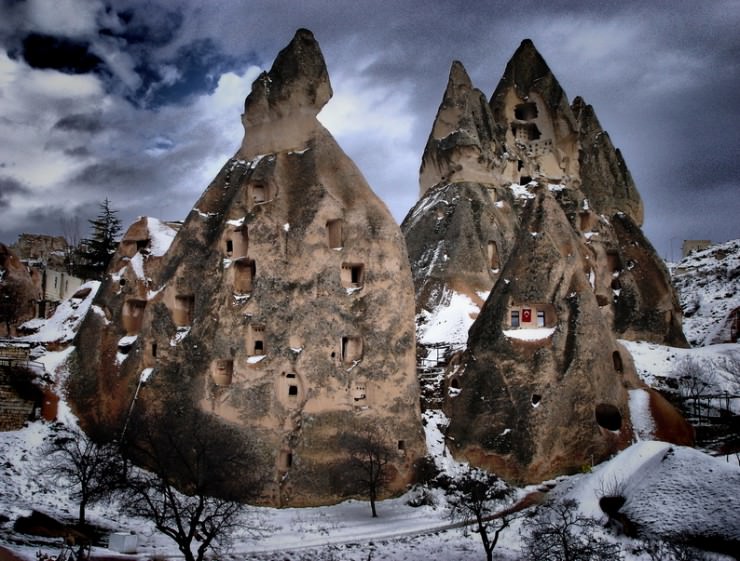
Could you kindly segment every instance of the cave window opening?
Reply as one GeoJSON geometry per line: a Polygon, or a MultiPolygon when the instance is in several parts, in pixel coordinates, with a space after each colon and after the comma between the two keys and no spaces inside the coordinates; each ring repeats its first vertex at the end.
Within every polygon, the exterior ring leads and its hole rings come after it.
{"type": "Polygon", "coordinates": [[[599,403],[595,409],[595,415],[598,425],[607,430],[612,431],[617,431],[621,429],[622,423],[622,416],[619,410],[615,405],[604,403],[599,403]]]}
{"type": "Polygon", "coordinates": [[[622,373],[623,371],[623,363],[620,352],[615,350],[612,354],[614,368],[618,373],[622,373]]]}
{"type": "Polygon", "coordinates": [[[459,382],[457,378],[453,378],[450,382],[450,387],[453,389],[460,389],[460,387],[459,382]]]}
{"type": "Polygon", "coordinates": [[[137,251],[139,251],[144,250],[148,248],[150,244],[150,240],[148,239],[145,239],[141,240],[136,240],[136,245],[137,251]]]}
{"type": "Polygon", "coordinates": [[[258,339],[254,341],[254,353],[257,354],[261,354],[264,350],[264,344],[263,340],[258,339]]]}
{"type": "Polygon", "coordinates": [[[157,356],[157,343],[155,342],[154,341],[151,345],[151,353],[152,357],[156,358],[157,356]]]}
{"type": "Polygon", "coordinates": [[[546,324],[545,319],[545,311],[541,310],[537,310],[537,327],[545,327],[546,324]]]}
{"type": "Polygon", "coordinates": [[[361,288],[364,282],[364,265],[361,263],[342,263],[340,276],[342,286],[346,288],[361,288]]]}
{"type": "Polygon", "coordinates": [[[520,179],[519,184],[521,185],[525,185],[529,184],[532,180],[533,179],[529,176],[521,176],[520,179]]]}
{"type": "Polygon", "coordinates": [[[193,317],[194,307],[194,302],[195,300],[193,295],[177,295],[175,298],[175,315],[174,313],[175,324],[179,327],[191,325],[193,317]]]}
{"type": "Polygon", "coordinates": [[[288,395],[292,397],[294,397],[298,396],[298,386],[296,385],[291,384],[288,388],[288,395]]]}
{"type": "Polygon", "coordinates": [[[226,240],[226,252],[229,256],[230,255],[233,253],[233,242],[231,239],[227,239],[229,240],[226,240]]]}
{"type": "Polygon", "coordinates": [[[531,401],[532,406],[537,406],[541,403],[542,397],[540,394],[532,394],[531,401]]]}
{"type": "Polygon", "coordinates": [[[253,185],[253,199],[256,204],[265,202],[267,198],[265,185],[253,185]]]}
{"type": "Polygon", "coordinates": [[[489,265],[490,269],[499,269],[499,261],[498,250],[497,245],[495,241],[489,240],[487,246],[487,250],[489,265]]]}
{"type": "Polygon", "coordinates": [[[538,116],[538,112],[536,103],[532,102],[528,102],[526,103],[522,103],[515,106],[514,113],[515,119],[519,120],[528,121],[534,119],[538,116]]]}
{"type": "Polygon", "coordinates": [[[250,293],[253,289],[253,281],[256,274],[256,264],[254,260],[242,258],[234,262],[234,291],[241,294],[250,293]]]}
{"type": "Polygon", "coordinates": [[[518,310],[512,310],[510,316],[510,323],[511,327],[516,328],[520,327],[520,314],[518,310]]]}
{"type": "Polygon", "coordinates": [[[362,357],[362,339],[359,337],[352,337],[344,336],[341,338],[340,351],[340,356],[343,363],[350,363],[360,360],[362,357]]]}
{"type": "Polygon", "coordinates": [[[406,449],[405,441],[403,440],[398,440],[397,445],[398,450],[403,451],[406,449]]]}

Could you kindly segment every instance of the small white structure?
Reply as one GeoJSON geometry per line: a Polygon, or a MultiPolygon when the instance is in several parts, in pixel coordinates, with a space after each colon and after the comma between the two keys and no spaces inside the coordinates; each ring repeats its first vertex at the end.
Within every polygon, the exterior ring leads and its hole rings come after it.
{"type": "Polygon", "coordinates": [[[108,549],[121,553],[130,554],[137,552],[138,538],[136,534],[121,532],[117,532],[109,535],[109,542],[108,549]]]}

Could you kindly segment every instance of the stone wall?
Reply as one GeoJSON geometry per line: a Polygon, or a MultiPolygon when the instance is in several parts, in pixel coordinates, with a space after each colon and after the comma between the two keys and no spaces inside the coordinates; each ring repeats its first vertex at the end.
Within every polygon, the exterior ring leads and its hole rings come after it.
{"type": "Polygon", "coordinates": [[[11,383],[10,372],[3,367],[0,371],[0,431],[7,431],[18,430],[23,427],[25,422],[30,418],[33,413],[34,407],[34,402],[21,397],[11,383]]]}

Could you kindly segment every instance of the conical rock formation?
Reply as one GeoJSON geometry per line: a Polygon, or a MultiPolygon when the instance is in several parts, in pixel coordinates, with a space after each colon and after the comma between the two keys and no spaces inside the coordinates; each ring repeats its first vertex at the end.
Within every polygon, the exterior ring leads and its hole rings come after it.
{"type": "MultiPolygon", "coordinates": [[[[241,147],[205,191],[177,235],[160,268],[149,280],[150,289],[137,323],[124,326],[129,337],[136,335],[135,347],[118,366],[103,352],[89,360],[83,358],[70,386],[79,412],[87,421],[102,420],[113,430],[123,423],[132,396],[144,372],[148,381],[137,398],[167,414],[180,408],[197,408],[239,431],[256,446],[255,470],[267,481],[262,500],[277,505],[323,504],[344,496],[333,468],[343,460],[342,436],[372,432],[390,448],[390,490],[401,490],[413,477],[412,463],[425,453],[420,421],[418,384],[415,377],[414,308],[412,281],[402,235],[384,204],[374,195],[359,171],[315,117],[332,93],[321,51],[310,32],[300,29],[269,70],[256,80],[244,106],[245,137],[241,147]],[[112,378],[117,380],[115,398],[102,407],[99,395],[112,378]]],[[[97,304],[109,310],[110,323],[94,316],[79,337],[92,340],[95,330],[121,337],[128,303],[113,300],[114,282],[108,280],[97,304]]]]}
{"type": "Polygon", "coordinates": [[[642,203],[626,167],[593,113],[580,99],[570,106],[566,94],[530,40],[524,40],[512,57],[491,99],[489,109],[472,114],[449,109],[461,105],[449,92],[475,92],[467,78],[454,67],[425,152],[420,180],[422,197],[403,222],[417,295],[417,327],[423,345],[431,346],[428,361],[445,340],[455,350],[461,330],[445,330],[445,322],[471,325],[466,351],[454,357],[447,372],[445,410],[450,414],[449,443],[455,453],[517,481],[532,481],[575,470],[589,461],[602,459],[628,443],[632,437],[627,388],[640,386],[629,357],[616,337],[642,339],[685,346],[680,326],[680,309],[664,266],[640,230],[642,203]],[[485,163],[493,163],[487,172],[463,152],[438,141],[447,130],[489,130],[492,119],[494,135],[486,145],[485,163]],[[460,292],[478,306],[490,291],[483,307],[459,305],[460,292]],[[467,166],[472,167],[475,183],[465,180],[467,166]],[[428,170],[442,170],[434,176],[428,170]]]}

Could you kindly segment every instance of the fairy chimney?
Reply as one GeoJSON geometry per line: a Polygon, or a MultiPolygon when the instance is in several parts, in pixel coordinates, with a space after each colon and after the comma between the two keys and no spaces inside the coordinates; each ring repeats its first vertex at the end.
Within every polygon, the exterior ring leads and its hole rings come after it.
{"type": "Polygon", "coordinates": [[[332,93],[321,49],[309,30],[298,30],[289,45],[279,53],[271,69],[258,77],[244,105],[245,138],[235,156],[225,164],[188,216],[139,301],[141,314],[136,323],[124,326],[121,301],[113,298],[114,277],[123,278],[118,270],[111,270],[96,303],[112,317],[107,325],[103,316],[91,314],[79,338],[94,345],[96,329],[136,338],[131,351],[117,363],[109,350],[86,355],[70,382],[77,411],[87,422],[104,422],[114,432],[124,423],[131,400],[144,373],[147,381],[137,398],[166,414],[184,407],[194,407],[239,430],[256,448],[255,469],[267,484],[261,501],[276,505],[313,505],[334,502],[342,496],[332,469],[346,456],[340,444],[344,435],[372,432],[392,451],[390,491],[401,491],[413,478],[413,463],[425,453],[415,369],[413,285],[403,238],[391,215],[316,116],[332,93]],[[116,383],[117,398],[100,399],[105,386],[116,383]]]}

